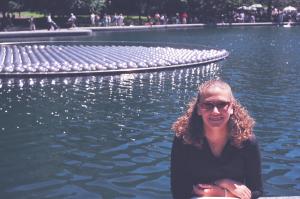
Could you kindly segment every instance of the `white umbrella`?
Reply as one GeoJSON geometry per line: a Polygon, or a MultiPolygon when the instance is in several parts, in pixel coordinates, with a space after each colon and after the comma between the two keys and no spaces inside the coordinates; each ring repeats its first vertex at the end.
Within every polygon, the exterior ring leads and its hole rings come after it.
{"type": "Polygon", "coordinates": [[[249,7],[251,8],[257,8],[255,9],[263,8],[263,5],[261,4],[254,4],[249,7]]]}
{"type": "Polygon", "coordinates": [[[285,12],[294,12],[298,10],[294,7],[290,6],[286,7],[282,10],[285,12]]]}
{"type": "Polygon", "coordinates": [[[239,9],[237,10],[250,10],[250,8],[246,6],[242,6],[237,8],[239,9]]]}

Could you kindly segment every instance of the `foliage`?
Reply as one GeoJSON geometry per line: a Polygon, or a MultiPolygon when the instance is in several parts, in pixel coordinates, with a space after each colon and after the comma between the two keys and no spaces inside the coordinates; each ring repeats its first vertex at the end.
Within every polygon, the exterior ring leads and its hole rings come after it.
{"type": "Polygon", "coordinates": [[[85,15],[92,12],[113,14],[116,13],[121,13],[125,15],[135,15],[142,16],[153,15],[157,12],[171,16],[173,16],[177,13],[187,12],[190,17],[196,16],[205,21],[214,21],[243,5],[249,6],[255,3],[259,3],[268,7],[270,12],[272,7],[282,8],[289,5],[300,8],[300,0],[0,0],[0,11],[4,13],[16,11],[32,11],[45,14],[50,13],[54,15],[67,16],[72,12],[77,15],[81,14],[85,15]]]}
{"type": "Polygon", "coordinates": [[[50,13],[54,15],[58,15],[63,16],[69,15],[72,12],[77,14],[87,14],[91,12],[100,12],[100,10],[104,9],[104,2],[99,0],[18,0],[21,1],[24,5],[24,10],[26,10],[37,11],[45,14],[50,13]]]}
{"type": "Polygon", "coordinates": [[[20,1],[9,1],[8,4],[8,10],[12,12],[19,11],[20,11],[23,6],[22,5],[20,1]]]}
{"type": "Polygon", "coordinates": [[[275,7],[279,8],[283,8],[290,5],[294,7],[296,7],[300,8],[300,1],[298,0],[270,0],[268,1],[272,1],[272,5],[275,7]]]}

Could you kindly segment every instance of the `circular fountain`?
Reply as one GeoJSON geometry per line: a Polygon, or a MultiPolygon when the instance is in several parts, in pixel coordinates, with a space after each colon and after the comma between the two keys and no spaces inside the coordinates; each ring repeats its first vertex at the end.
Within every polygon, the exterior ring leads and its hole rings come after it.
{"type": "Polygon", "coordinates": [[[16,76],[20,77],[25,76],[73,75],[94,74],[115,74],[135,72],[141,72],[168,69],[206,64],[218,61],[226,58],[229,54],[225,49],[210,49],[202,47],[180,44],[135,43],[131,42],[38,42],[32,43],[4,43],[0,44],[0,76],[6,76],[11,77],[16,76]]]}

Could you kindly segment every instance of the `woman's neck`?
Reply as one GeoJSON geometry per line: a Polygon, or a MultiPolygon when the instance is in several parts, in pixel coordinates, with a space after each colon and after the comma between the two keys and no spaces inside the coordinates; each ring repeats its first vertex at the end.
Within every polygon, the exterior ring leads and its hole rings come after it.
{"type": "Polygon", "coordinates": [[[226,128],[221,128],[223,129],[217,128],[205,128],[204,126],[204,134],[207,139],[208,140],[215,143],[216,142],[218,142],[227,141],[228,137],[228,129],[226,128]]]}
{"type": "Polygon", "coordinates": [[[218,130],[215,129],[211,130],[211,128],[208,132],[208,129],[204,129],[204,134],[207,140],[210,147],[212,153],[217,157],[221,156],[221,155],[226,144],[228,140],[228,130],[222,130],[218,129],[218,130]]]}

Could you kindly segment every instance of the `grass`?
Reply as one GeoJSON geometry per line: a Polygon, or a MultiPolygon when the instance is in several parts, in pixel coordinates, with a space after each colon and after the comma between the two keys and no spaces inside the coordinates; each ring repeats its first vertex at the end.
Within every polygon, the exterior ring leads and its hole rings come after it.
{"type": "MultiPolygon", "coordinates": [[[[139,16],[127,16],[127,18],[135,20],[138,20],[139,18],[139,16]]],[[[143,20],[146,20],[148,18],[145,16],[141,16],[142,21],[143,20]]]]}
{"type": "MultiPolygon", "coordinates": [[[[44,14],[38,13],[36,12],[24,11],[20,13],[20,15],[21,13],[20,18],[30,18],[31,16],[35,18],[39,18],[44,17],[44,14]]],[[[15,13],[16,17],[19,17],[19,13],[15,13]]]]}

